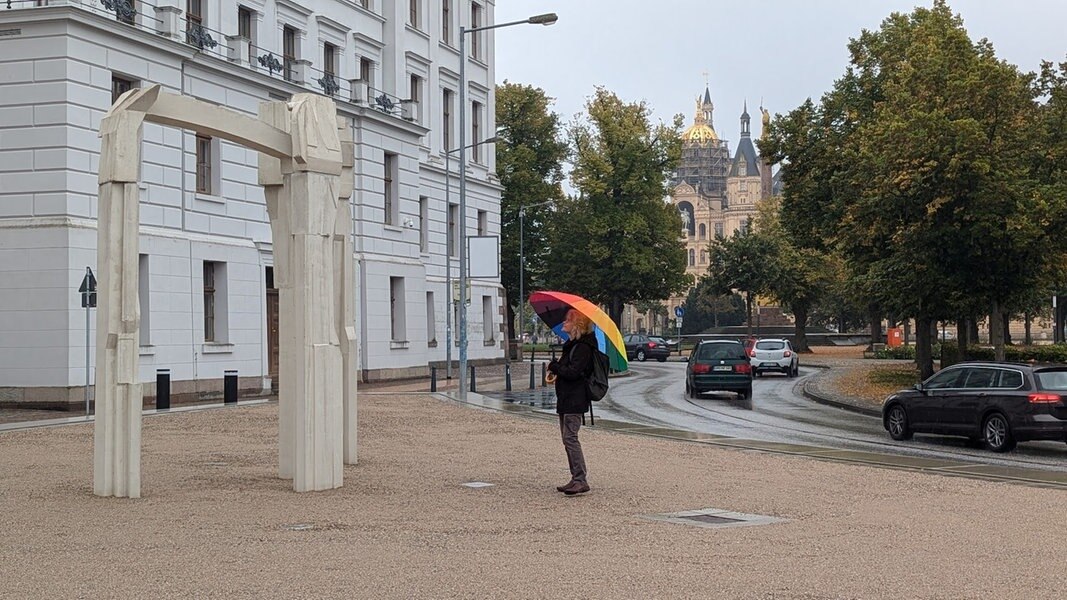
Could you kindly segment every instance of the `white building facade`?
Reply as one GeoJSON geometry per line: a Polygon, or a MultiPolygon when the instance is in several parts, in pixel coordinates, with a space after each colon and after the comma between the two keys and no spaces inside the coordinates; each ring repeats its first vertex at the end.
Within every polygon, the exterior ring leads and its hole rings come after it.
{"type": "MultiPolygon", "coordinates": [[[[151,83],[255,117],[259,103],[308,92],[331,95],[355,140],[353,231],[360,377],[365,381],[421,376],[447,359],[448,278],[458,279],[459,241],[469,236],[500,236],[499,188],[492,145],[468,149],[466,213],[459,215],[458,154],[452,153],[447,185],[445,151],[459,146],[459,110],[466,110],[468,145],[495,132],[492,31],[468,35],[467,106],[459,107],[459,28],[492,24],[494,4],[489,0],[155,0],[155,4],[125,0],[12,0],[10,10],[0,6],[0,405],[75,406],[84,401],[86,374],[86,312],[77,289],[89,267],[96,271],[97,174],[100,120],[123,91],[151,83]]],[[[141,378],[150,396],[159,369],[169,369],[173,394],[194,396],[221,390],[224,372],[236,369],[243,393],[268,390],[276,383],[278,298],[274,285],[271,234],[262,189],[257,182],[258,152],[220,140],[165,126],[145,124],[141,172],[140,248],[141,378]]],[[[502,291],[498,278],[471,280],[468,311],[469,359],[474,363],[503,358],[502,291]]],[[[458,312],[453,305],[451,360],[458,361],[458,312]]],[[[89,345],[95,347],[95,310],[89,320],[89,345]]]]}

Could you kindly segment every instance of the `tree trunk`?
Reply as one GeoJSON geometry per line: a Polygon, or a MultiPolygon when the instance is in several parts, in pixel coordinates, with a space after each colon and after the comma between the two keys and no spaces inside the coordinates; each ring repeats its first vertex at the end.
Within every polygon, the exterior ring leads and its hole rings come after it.
{"type": "Polygon", "coordinates": [[[905,345],[909,345],[911,341],[911,319],[905,319],[903,323],[903,340],[905,345]]]}
{"type": "Polygon", "coordinates": [[[967,352],[968,352],[970,329],[969,327],[970,319],[962,319],[957,322],[957,340],[958,360],[963,361],[968,359],[967,352]]]}
{"type": "Polygon", "coordinates": [[[806,326],[808,318],[808,308],[805,306],[794,306],[795,330],[794,338],[795,342],[795,351],[800,352],[811,352],[806,336],[806,326]]]}
{"type": "Polygon", "coordinates": [[[1032,317],[1031,313],[1027,312],[1024,316],[1024,345],[1029,346],[1033,344],[1031,327],[1032,323],[1032,317]]]}
{"type": "Polygon", "coordinates": [[[753,301],[751,292],[746,292],[746,337],[751,338],[752,336],[752,305],[753,301]]]}
{"type": "Polygon", "coordinates": [[[1011,316],[1008,312],[1003,313],[1003,326],[1002,331],[1005,345],[1013,345],[1013,343],[1010,331],[1010,318],[1011,316]]]}
{"type": "Polygon", "coordinates": [[[995,360],[1000,361],[1005,360],[1003,328],[1003,320],[998,300],[993,300],[989,316],[989,321],[990,343],[994,346],[995,360]]]}
{"type": "Polygon", "coordinates": [[[871,338],[868,350],[873,350],[873,344],[878,343],[883,343],[883,335],[881,327],[881,314],[875,305],[869,305],[868,310],[868,314],[870,326],[870,332],[871,338]]]}
{"type": "Polygon", "coordinates": [[[977,315],[968,320],[969,330],[968,341],[968,345],[975,345],[979,343],[979,324],[977,315]]]}
{"type": "Polygon", "coordinates": [[[612,297],[608,304],[608,314],[611,319],[622,332],[622,321],[621,321],[623,310],[623,303],[621,299],[617,297],[612,297]]]}
{"type": "Polygon", "coordinates": [[[508,303],[506,303],[506,317],[508,337],[509,340],[513,340],[517,339],[516,334],[516,324],[515,326],[516,313],[515,309],[508,303]]]}
{"type": "Polygon", "coordinates": [[[931,331],[933,324],[932,318],[921,316],[916,318],[916,363],[920,372],[920,378],[924,381],[934,373],[932,351],[932,340],[931,331]]]}

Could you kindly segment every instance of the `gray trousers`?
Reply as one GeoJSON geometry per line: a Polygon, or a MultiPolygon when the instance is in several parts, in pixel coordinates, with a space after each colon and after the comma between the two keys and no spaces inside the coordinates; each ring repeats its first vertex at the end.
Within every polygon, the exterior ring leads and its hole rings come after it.
{"type": "Polygon", "coordinates": [[[586,476],[587,472],[583,452],[577,435],[582,424],[583,414],[561,414],[559,418],[562,441],[567,455],[572,481],[587,483],[586,476]]]}

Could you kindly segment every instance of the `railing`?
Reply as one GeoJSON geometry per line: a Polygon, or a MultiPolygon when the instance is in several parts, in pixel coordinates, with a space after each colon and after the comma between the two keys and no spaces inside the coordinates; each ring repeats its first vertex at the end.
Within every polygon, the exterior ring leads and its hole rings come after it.
{"type": "Polygon", "coordinates": [[[67,5],[108,17],[126,25],[145,30],[196,48],[205,55],[243,66],[273,78],[289,82],[330,97],[368,107],[385,114],[411,121],[419,121],[419,104],[371,87],[367,81],[360,79],[342,79],[336,75],[316,68],[307,60],[287,58],[271,49],[257,46],[243,36],[229,35],[188,19],[180,8],[173,6],[161,6],[140,0],[0,0],[5,9],[32,9],[40,7],[67,5]]]}

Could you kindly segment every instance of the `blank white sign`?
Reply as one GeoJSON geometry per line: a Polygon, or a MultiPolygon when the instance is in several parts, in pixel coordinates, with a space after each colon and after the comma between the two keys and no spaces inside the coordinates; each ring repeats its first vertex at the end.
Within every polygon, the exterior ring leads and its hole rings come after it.
{"type": "Polygon", "coordinates": [[[500,277],[499,236],[468,236],[468,277],[473,278],[493,279],[500,277]]]}

